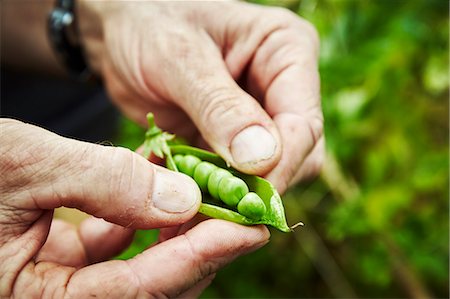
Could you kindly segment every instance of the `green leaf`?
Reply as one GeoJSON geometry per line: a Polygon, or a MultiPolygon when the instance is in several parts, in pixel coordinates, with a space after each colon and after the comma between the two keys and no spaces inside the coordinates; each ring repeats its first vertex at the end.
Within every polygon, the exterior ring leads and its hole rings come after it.
{"type": "Polygon", "coordinates": [[[166,158],[175,170],[176,167],[172,157],[168,142],[174,139],[175,135],[162,131],[155,123],[153,113],[148,113],[147,116],[148,125],[148,129],[145,134],[145,139],[143,149],[143,156],[148,159],[151,153],[155,155],[160,158],[166,158]]]}

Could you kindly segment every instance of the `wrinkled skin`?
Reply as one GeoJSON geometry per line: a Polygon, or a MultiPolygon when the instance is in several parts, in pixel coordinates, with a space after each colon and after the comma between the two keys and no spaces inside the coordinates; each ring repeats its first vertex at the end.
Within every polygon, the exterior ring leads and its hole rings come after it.
{"type": "Polygon", "coordinates": [[[85,143],[61,137],[36,127],[11,120],[1,119],[0,124],[2,135],[0,166],[2,177],[0,184],[0,297],[34,298],[38,297],[75,298],[98,297],[102,298],[167,297],[195,297],[209,284],[217,270],[237,257],[258,248],[268,242],[269,232],[264,226],[246,227],[220,220],[207,220],[195,225],[199,221],[193,220],[183,226],[174,226],[187,222],[196,214],[201,198],[199,190],[194,181],[187,176],[170,171],[150,163],[140,156],[128,150],[85,143]],[[173,226],[161,232],[160,242],[133,259],[125,261],[105,261],[120,252],[130,243],[134,229],[173,226]],[[60,220],[52,220],[52,210],[61,206],[73,207],[95,216],[84,221],[78,228],[60,220]],[[159,204],[163,197],[165,204],[159,204]]]}
{"type": "Polygon", "coordinates": [[[319,171],[323,157],[322,118],[317,60],[318,56],[318,37],[314,27],[287,10],[233,2],[150,2],[127,4],[121,1],[106,4],[100,1],[87,1],[86,5],[80,4],[80,11],[91,11],[85,14],[93,22],[81,22],[80,29],[92,67],[101,75],[113,99],[126,114],[145,126],[147,112],[152,111],[159,127],[184,137],[196,145],[207,145],[242,172],[267,176],[280,192],[284,192],[288,186],[319,171]],[[253,125],[261,126],[273,136],[264,136],[261,130],[243,137],[249,141],[243,144],[235,139],[239,133],[253,125]],[[275,149],[262,150],[272,141],[276,142],[275,149]]]}
{"type": "MultiPolygon", "coordinates": [[[[193,219],[200,203],[200,192],[194,181],[186,176],[168,171],[125,149],[89,144],[61,137],[36,127],[3,118],[0,122],[0,199],[0,297],[66,297],[83,298],[92,296],[109,298],[164,297],[196,297],[212,280],[216,271],[237,257],[261,247],[268,242],[269,232],[264,226],[246,227],[219,220],[193,219]],[[129,245],[135,228],[148,229],[163,226],[158,243],[130,261],[106,261],[129,245]],[[75,227],[59,220],[52,220],[52,210],[60,206],[73,207],[95,216],[75,227]]],[[[103,80],[112,98],[125,114],[144,125],[146,112],[153,111],[159,126],[186,138],[196,145],[210,147],[241,171],[266,176],[282,192],[290,185],[301,179],[315,174],[320,168],[323,155],[322,118],[317,67],[318,37],[312,26],[285,10],[231,2],[208,3],[99,1],[80,1],[77,8],[81,38],[91,67],[103,80]]]]}

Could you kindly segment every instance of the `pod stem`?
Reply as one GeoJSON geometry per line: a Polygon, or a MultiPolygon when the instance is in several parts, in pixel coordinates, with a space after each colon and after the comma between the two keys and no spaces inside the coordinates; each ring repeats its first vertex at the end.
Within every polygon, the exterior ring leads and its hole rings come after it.
{"type": "Polygon", "coordinates": [[[174,162],[170,148],[167,141],[174,139],[175,135],[162,131],[156,124],[155,122],[153,113],[147,113],[148,128],[145,134],[145,139],[143,147],[143,156],[148,159],[153,152],[157,157],[162,158],[166,158],[168,166],[171,169],[177,171],[177,168],[174,162]]]}
{"type": "Polygon", "coordinates": [[[299,222],[295,224],[290,227],[291,231],[292,231],[296,228],[300,226],[304,226],[304,223],[303,222],[299,222]]]}

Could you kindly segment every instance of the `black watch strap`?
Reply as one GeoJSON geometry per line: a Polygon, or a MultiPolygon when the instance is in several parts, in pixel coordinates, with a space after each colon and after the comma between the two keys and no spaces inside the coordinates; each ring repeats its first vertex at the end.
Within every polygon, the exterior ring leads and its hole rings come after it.
{"type": "Polygon", "coordinates": [[[82,48],[78,41],[78,32],[75,23],[75,14],[74,12],[75,0],[56,0],[55,6],[48,18],[48,33],[50,41],[55,51],[65,65],[71,77],[77,80],[85,82],[90,81],[94,81],[95,76],[90,71],[85,59],[82,48]]]}

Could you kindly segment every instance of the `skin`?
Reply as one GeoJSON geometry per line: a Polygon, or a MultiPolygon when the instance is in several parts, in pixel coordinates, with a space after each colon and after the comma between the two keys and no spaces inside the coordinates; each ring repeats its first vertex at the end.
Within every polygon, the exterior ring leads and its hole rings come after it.
{"type": "MultiPolygon", "coordinates": [[[[318,35],[312,26],[288,11],[237,2],[214,2],[98,1],[78,0],[76,9],[80,38],[90,67],[103,81],[112,99],[127,116],[144,125],[146,112],[153,111],[161,128],[184,137],[194,144],[211,148],[241,172],[267,176],[281,193],[290,185],[319,171],[323,156],[322,117],[317,66],[318,35]],[[273,141],[273,147],[261,152],[258,140],[273,141]],[[251,127],[255,143],[246,134],[236,143],[237,137],[251,127]]],[[[112,298],[197,296],[209,283],[217,270],[237,257],[265,244],[269,236],[265,226],[245,227],[218,220],[209,220],[196,225],[196,221],[177,227],[193,217],[199,205],[198,188],[194,182],[179,174],[167,173],[124,149],[89,145],[62,138],[32,126],[3,119],[0,127],[1,173],[5,175],[0,182],[0,297],[80,297],[95,296],[112,298]],[[161,231],[161,242],[138,257],[126,262],[113,261],[103,262],[126,246],[133,229],[175,226],[161,231]],[[51,219],[52,210],[58,206],[73,207],[107,220],[106,224],[92,220],[77,229],[51,219]],[[150,191],[169,186],[176,186],[166,198],[181,198],[165,208],[183,209],[183,212],[168,213],[153,207],[169,203],[150,191]],[[183,208],[179,202],[193,203],[183,208]]],[[[2,27],[1,42],[2,64],[19,69],[64,76],[64,69],[54,55],[46,36],[46,18],[53,4],[50,0],[31,1],[5,0],[0,7],[2,27]]]]}
{"type": "MultiPolygon", "coordinates": [[[[238,2],[187,2],[141,1],[132,3],[125,1],[100,1],[78,0],[76,9],[81,42],[91,69],[102,78],[112,98],[126,115],[145,126],[147,112],[153,111],[159,126],[165,130],[186,138],[194,145],[211,148],[241,172],[267,176],[281,194],[291,185],[302,179],[316,175],[320,170],[324,155],[323,120],[320,102],[320,87],[317,63],[319,44],[317,32],[312,25],[285,9],[264,7],[238,2]],[[254,124],[261,125],[273,134],[277,144],[274,154],[268,159],[241,164],[234,161],[230,149],[233,139],[240,131],[254,124]]],[[[5,0],[2,4],[3,23],[10,24],[2,35],[2,63],[21,69],[64,75],[64,69],[55,57],[46,37],[46,17],[53,4],[52,0],[28,1],[5,0]]]]}
{"type": "Polygon", "coordinates": [[[131,5],[126,2],[80,1],[80,31],[91,66],[104,80],[114,101],[128,116],[145,125],[145,116],[148,111],[154,112],[158,126],[165,130],[184,137],[195,145],[210,147],[237,169],[245,173],[264,175],[283,193],[288,186],[319,171],[323,157],[322,118],[317,60],[318,56],[318,36],[313,26],[287,10],[234,2],[141,2],[131,5]],[[233,140],[242,130],[256,124],[261,126],[273,135],[277,144],[272,156],[266,159],[242,163],[237,162],[232,154],[233,140]],[[83,16],[90,18],[84,21],[83,16]]]}
{"type": "Polygon", "coordinates": [[[201,196],[196,183],[185,175],[173,172],[150,163],[139,155],[125,149],[87,143],[64,138],[37,127],[12,120],[0,119],[0,170],[2,174],[9,173],[0,180],[0,283],[0,298],[68,297],[79,298],[94,296],[102,298],[121,298],[188,297],[197,296],[211,281],[217,270],[241,255],[257,249],[268,242],[269,234],[265,226],[245,227],[230,222],[213,219],[199,223],[195,220],[181,227],[177,226],[190,220],[197,213],[201,196]],[[135,258],[125,261],[106,261],[130,244],[134,229],[146,229],[168,226],[179,229],[162,229],[160,242],[145,251],[135,258]],[[61,206],[73,207],[95,216],[86,220],[78,227],[59,220],[52,220],[53,209],[61,206]],[[186,203],[182,212],[171,212],[158,208],[157,199],[186,203]],[[163,183],[172,180],[171,184],[163,183]]]}

